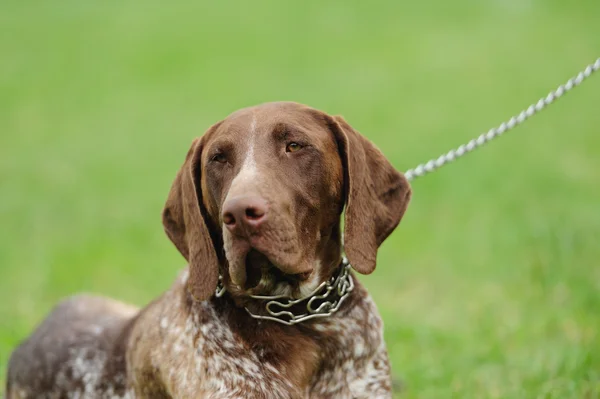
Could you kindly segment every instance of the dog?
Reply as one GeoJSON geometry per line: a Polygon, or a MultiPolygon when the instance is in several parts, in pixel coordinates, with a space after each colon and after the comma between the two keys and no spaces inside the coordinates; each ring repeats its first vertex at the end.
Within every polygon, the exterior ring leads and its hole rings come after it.
{"type": "Polygon", "coordinates": [[[273,102],[239,110],[209,128],[203,136],[194,140],[170,190],[162,216],[165,232],[188,263],[169,290],[142,309],[100,296],[78,295],[61,302],[29,338],[14,351],[9,362],[6,393],[9,399],[26,398],[391,398],[392,392],[389,361],[383,337],[383,324],[375,304],[349,268],[363,275],[374,272],[378,247],[398,225],[412,196],[409,183],[371,142],[354,130],[342,117],[332,116],[307,106],[290,102],[273,102]]]}

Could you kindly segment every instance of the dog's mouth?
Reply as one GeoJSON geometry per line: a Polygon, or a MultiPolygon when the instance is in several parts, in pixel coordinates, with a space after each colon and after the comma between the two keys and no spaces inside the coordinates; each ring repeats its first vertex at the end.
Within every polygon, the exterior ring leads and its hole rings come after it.
{"type": "Polygon", "coordinates": [[[268,295],[291,294],[298,289],[299,285],[311,277],[313,271],[291,274],[285,273],[278,267],[270,261],[266,255],[254,248],[251,248],[245,257],[246,281],[243,288],[248,294],[255,295],[268,295]]]}

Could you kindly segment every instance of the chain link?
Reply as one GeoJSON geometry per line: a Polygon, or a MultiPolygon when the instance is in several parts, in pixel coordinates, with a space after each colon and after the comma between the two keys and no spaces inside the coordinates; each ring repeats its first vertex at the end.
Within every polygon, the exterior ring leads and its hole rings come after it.
{"type": "Polygon", "coordinates": [[[585,69],[562,85],[555,90],[550,92],[546,97],[542,97],[537,103],[531,105],[516,116],[512,117],[498,126],[460,146],[443,154],[436,159],[432,159],[427,162],[405,172],[405,176],[409,181],[434,171],[447,164],[459,158],[519,125],[532,116],[538,113],[549,105],[580,84],[593,73],[600,69],[600,57],[592,64],[588,65],[585,69]]]}

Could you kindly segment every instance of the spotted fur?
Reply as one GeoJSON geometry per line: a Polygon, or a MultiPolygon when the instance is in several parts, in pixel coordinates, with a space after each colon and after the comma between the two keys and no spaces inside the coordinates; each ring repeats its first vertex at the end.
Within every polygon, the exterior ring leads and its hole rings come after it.
{"type": "Polygon", "coordinates": [[[291,327],[253,320],[240,320],[236,309],[230,309],[226,299],[194,302],[184,288],[188,275],[187,269],[164,295],[137,314],[135,309],[105,298],[82,296],[72,298],[59,305],[35,333],[14,352],[9,367],[7,398],[128,398],[387,398],[391,397],[389,364],[382,334],[382,323],[374,303],[359,284],[338,313],[331,317],[291,327]],[[87,309],[87,316],[80,311],[87,309]]]}
{"type": "Polygon", "coordinates": [[[79,295],[68,299],[60,303],[32,335],[15,350],[10,359],[6,393],[8,399],[27,398],[65,398],[72,399],[95,398],[132,398],[126,386],[126,371],[122,340],[120,338],[139,309],[107,298],[83,295],[79,295]]]}
{"type": "Polygon", "coordinates": [[[372,300],[358,283],[349,301],[339,312],[330,318],[291,327],[249,320],[247,325],[239,319],[239,314],[216,299],[202,302],[191,301],[184,289],[186,273],[180,280],[162,299],[151,306],[140,319],[139,328],[134,328],[132,335],[130,347],[128,363],[132,372],[131,383],[138,396],[168,392],[169,397],[238,398],[388,398],[391,394],[389,363],[382,335],[382,321],[372,300]],[[271,342],[247,340],[250,333],[243,328],[261,330],[271,342]],[[160,320],[156,329],[148,329],[145,320],[160,320]],[[145,387],[149,378],[155,385],[150,393],[145,387]],[[145,345],[159,340],[160,345],[145,345]],[[302,342],[301,347],[295,344],[294,340],[302,342]]]}

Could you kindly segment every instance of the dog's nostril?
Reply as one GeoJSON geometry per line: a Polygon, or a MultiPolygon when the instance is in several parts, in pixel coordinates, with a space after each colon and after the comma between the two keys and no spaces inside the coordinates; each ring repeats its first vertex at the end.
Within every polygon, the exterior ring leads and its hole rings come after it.
{"type": "Polygon", "coordinates": [[[246,217],[251,220],[255,220],[259,219],[263,217],[265,213],[264,210],[257,208],[253,207],[250,207],[246,208],[245,213],[246,217]]]}
{"type": "Polygon", "coordinates": [[[232,213],[228,212],[226,212],[223,216],[223,222],[227,225],[234,225],[236,221],[235,222],[235,218],[232,213]]]}

